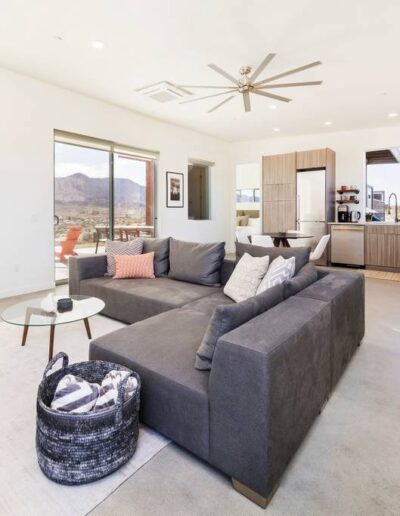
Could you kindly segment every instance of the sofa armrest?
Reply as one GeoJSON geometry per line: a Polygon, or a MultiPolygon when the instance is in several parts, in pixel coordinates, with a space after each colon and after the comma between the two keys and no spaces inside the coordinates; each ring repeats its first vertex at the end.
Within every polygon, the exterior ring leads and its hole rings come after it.
{"type": "Polygon", "coordinates": [[[209,380],[210,432],[210,462],[230,476],[264,497],[269,498],[290,460],[328,397],[330,381],[330,315],[329,304],[318,300],[304,299],[300,300],[292,297],[220,338],[217,344],[209,380]]]}
{"type": "Polygon", "coordinates": [[[104,275],[107,270],[107,258],[105,254],[100,255],[80,256],[69,257],[69,295],[80,295],[80,282],[85,279],[104,276],[104,275]]]}
{"type": "Polygon", "coordinates": [[[221,285],[225,285],[229,279],[235,267],[236,263],[235,259],[229,259],[225,258],[223,261],[221,269],[221,285]]]}

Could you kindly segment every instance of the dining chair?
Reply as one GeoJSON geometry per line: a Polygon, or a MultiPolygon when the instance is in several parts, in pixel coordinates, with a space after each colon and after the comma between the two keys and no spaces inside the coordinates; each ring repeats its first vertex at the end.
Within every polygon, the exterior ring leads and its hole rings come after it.
{"type": "Polygon", "coordinates": [[[259,235],[255,234],[251,236],[251,244],[256,245],[264,247],[275,247],[274,244],[272,237],[268,235],[259,235]]]}
{"type": "Polygon", "coordinates": [[[319,241],[315,249],[310,255],[310,261],[314,261],[319,260],[322,256],[327,246],[330,239],[330,235],[328,233],[327,235],[323,235],[319,241]]]}
{"type": "Polygon", "coordinates": [[[67,234],[64,240],[60,242],[61,251],[55,251],[55,257],[64,262],[67,256],[76,256],[75,247],[77,243],[82,230],[82,226],[71,226],[68,230],[67,234]]]}
{"type": "Polygon", "coordinates": [[[255,233],[255,229],[251,227],[243,227],[243,229],[238,230],[235,232],[236,236],[236,240],[241,243],[245,243],[248,244],[250,243],[250,239],[249,237],[255,233]]]}

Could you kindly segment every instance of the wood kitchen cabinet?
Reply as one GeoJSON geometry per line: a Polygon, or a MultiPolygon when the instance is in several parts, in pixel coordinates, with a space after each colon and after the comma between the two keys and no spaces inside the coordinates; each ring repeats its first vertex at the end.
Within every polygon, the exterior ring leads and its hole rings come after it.
{"type": "Polygon", "coordinates": [[[296,153],[267,156],[263,156],[263,232],[274,232],[283,231],[296,228],[296,153]]]}
{"type": "Polygon", "coordinates": [[[400,225],[381,225],[379,224],[375,225],[371,224],[366,226],[365,257],[366,266],[372,268],[379,268],[396,270],[400,268],[400,225]]]}
{"type": "Polygon", "coordinates": [[[326,148],[314,150],[296,152],[296,170],[307,170],[321,168],[326,168],[330,159],[329,154],[334,152],[332,150],[326,148]]]}

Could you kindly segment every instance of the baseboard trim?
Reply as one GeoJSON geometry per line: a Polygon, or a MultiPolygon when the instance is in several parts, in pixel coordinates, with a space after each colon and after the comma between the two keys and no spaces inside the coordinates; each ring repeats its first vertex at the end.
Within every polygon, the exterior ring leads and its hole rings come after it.
{"type": "Polygon", "coordinates": [[[0,299],[3,299],[38,292],[46,290],[50,290],[55,288],[55,282],[51,283],[44,283],[40,284],[21,287],[10,290],[2,291],[0,293],[0,299]]]}

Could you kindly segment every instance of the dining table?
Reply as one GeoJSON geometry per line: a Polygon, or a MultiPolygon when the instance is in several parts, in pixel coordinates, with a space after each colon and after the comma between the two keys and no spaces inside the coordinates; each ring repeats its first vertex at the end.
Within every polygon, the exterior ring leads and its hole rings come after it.
{"type": "Polygon", "coordinates": [[[289,240],[294,239],[294,240],[299,239],[307,239],[312,238],[315,236],[303,233],[285,232],[279,232],[275,233],[262,233],[268,235],[272,238],[275,246],[278,247],[282,246],[287,248],[290,247],[289,240]]]}

